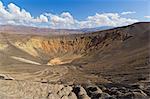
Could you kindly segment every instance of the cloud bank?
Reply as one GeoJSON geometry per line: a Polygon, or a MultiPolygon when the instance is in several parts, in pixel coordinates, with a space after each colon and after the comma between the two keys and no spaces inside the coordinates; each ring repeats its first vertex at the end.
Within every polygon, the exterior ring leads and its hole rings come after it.
{"type": "Polygon", "coordinates": [[[8,4],[7,7],[3,5],[3,4],[0,0],[0,24],[4,24],[21,25],[29,26],[42,27],[46,27],[59,29],[62,28],[70,29],[87,28],[91,28],[105,26],[121,26],[131,24],[139,21],[136,19],[134,19],[122,17],[122,15],[130,14],[133,12],[124,12],[120,14],[118,13],[96,13],[95,15],[91,16],[89,16],[83,20],[80,21],[76,19],[68,12],[63,12],[62,14],[58,15],[57,15],[50,13],[44,13],[36,17],[32,16],[29,11],[28,13],[25,9],[22,9],[14,4],[12,3],[8,4]]]}
{"type": "Polygon", "coordinates": [[[150,16],[144,16],[145,18],[150,19],[150,16]]]}
{"type": "Polygon", "coordinates": [[[120,14],[124,15],[127,15],[137,13],[133,11],[128,11],[127,12],[123,12],[120,14]]]}

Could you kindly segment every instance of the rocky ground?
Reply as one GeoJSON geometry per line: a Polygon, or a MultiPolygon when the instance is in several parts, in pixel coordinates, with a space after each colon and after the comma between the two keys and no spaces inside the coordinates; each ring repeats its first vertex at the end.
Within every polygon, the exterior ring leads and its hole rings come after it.
{"type": "Polygon", "coordinates": [[[132,85],[128,85],[114,84],[111,83],[107,84],[88,84],[80,85],[76,84],[71,85],[59,84],[54,84],[37,82],[21,81],[14,81],[9,79],[5,80],[1,77],[0,84],[1,85],[0,90],[0,99],[149,99],[150,97],[150,86],[149,86],[146,88],[145,88],[141,85],[136,84],[132,85]]]}

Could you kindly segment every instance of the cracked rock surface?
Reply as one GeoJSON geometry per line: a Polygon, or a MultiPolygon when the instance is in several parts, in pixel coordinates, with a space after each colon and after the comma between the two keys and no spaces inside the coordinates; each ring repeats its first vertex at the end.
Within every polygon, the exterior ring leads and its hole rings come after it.
{"type": "Polygon", "coordinates": [[[42,83],[38,82],[20,81],[13,81],[1,80],[0,83],[1,87],[0,88],[0,99],[149,99],[150,97],[148,93],[146,90],[137,88],[133,88],[133,86],[131,85],[126,86],[126,87],[122,85],[112,84],[104,85],[93,85],[89,84],[85,85],[72,85],[54,84],[42,83]],[[100,89],[102,88],[98,86],[102,86],[106,88],[104,89],[100,89]]]}

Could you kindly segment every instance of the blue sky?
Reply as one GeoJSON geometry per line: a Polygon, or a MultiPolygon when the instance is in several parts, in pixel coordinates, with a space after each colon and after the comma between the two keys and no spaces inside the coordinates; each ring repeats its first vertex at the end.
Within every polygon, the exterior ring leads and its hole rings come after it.
{"type": "MultiPolygon", "coordinates": [[[[131,22],[131,23],[137,21],[149,21],[150,19],[150,0],[0,0],[5,8],[6,11],[10,13],[8,10],[10,8],[6,7],[11,3],[20,8],[20,12],[23,9],[31,14],[32,17],[39,17],[40,15],[44,15],[46,18],[47,16],[48,21],[47,23],[41,22],[35,23],[31,22],[33,26],[45,26],[55,28],[80,28],[80,27],[77,27],[77,25],[81,25],[81,28],[83,27],[83,28],[88,27],[93,27],[106,26],[110,24],[102,24],[102,21],[106,21],[102,19],[106,16],[109,18],[114,16],[110,15],[109,14],[109,13],[114,14],[119,14],[119,17],[122,18],[132,19],[135,20],[131,22]],[[63,15],[60,15],[63,13],[68,13],[64,15],[66,17],[71,15],[74,18],[67,21],[66,20],[63,15]],[[70,21],[69,22],[75,19],[74,23],[70,23],[71,26],[67,25],[63,26],[61,25],[67,24],[62,22],[62,21],[66,22],[70,21]],[[90,20],[97,21],[97,22],[98,23],[94,23],[90,20]],[[57,21],[58,23],[53,23],[53,20],[57,21]],[[92,16],[92,18],[90,19],[87,18],[90,16],[92,16]],[[91,19],[94,18],[98,18],[98,20],[91,19]],[[46,12],[50,16],[45,15],[46,12]],[[58,16],[57,20],[55,20],[56,16],[58,16]],[[123,15],[123,12],[127,12],[129,13],[124,13],[123,15]],[[88,24],[90,25],[85,25],[83,24],[88,24]],[[105,15],[100,15],[103,14],[104,14],[105,12],[105,15]],[[100,25],[98,22],[101,22],[100,25]],[[61,21],[60,24],[59,23],[59,21],[61,21]],[[88,21],[87,23],[84,21],[88,21]],[[96,14],[97,12],[97,16],[96,14]]],[[[125,24],[120,24],[110,22],[113,23],[110,25],[114,25],[116,24],[116,26],[123,25],[127,25],[125,24]]],[[[16,18],[12,18],[13,22],[15,20],[17,20],[16,18]]],[[[123,20],[124,22],[125,23],[124,19],[121,19],[121,23],[123,20]]],[[[128,19],[127,23],[130,23],[129,20],[128,19]]],[[[4,22],[5,24],[8,22],[4,22]]],[[[20,19],[18,19],[20,21],[21,17],[20,19]]],[[[22,24],[25,25],[27,24],[22,24]]]]}

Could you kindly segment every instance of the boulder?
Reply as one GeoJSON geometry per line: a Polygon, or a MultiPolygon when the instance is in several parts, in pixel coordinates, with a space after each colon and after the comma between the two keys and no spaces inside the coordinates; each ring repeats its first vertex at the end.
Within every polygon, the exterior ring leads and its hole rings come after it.
{"type": "Polygon", "coordinates": [[[71,99],[77,99],[77,97],[75,93],[74,92],[70,92],[72,93],[69,93],[68,98],[71,99]]]}
{"type": "Polygon", "coordinates": [[[86,95],[88,93],[86,91],[82,86],[78,85],[79,86],[75,86],[73,90],[74,93],[75,91],[75,94],[79,96],[82,95],[86,95]]]}
{"type": "Polygon", "coordinates": [[[100,98],[102,93],[102,91],[99,87],[94,85],[91,85],[86,87],[87,91],[87,93],[91,98],[96,99],[100,98]]]}

